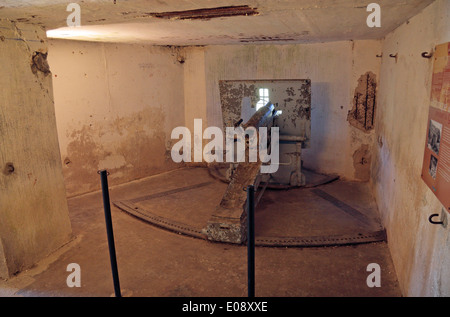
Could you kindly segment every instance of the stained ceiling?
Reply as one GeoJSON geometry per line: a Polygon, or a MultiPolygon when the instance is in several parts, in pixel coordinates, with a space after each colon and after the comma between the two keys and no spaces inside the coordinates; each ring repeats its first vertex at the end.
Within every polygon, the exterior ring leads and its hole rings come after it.
{"type": "Polygon", "coordinates": [[[47,30],[54,30],[48,36],[94,41],[144,43],[158,45],[181,45],[248,44],[271,43],[278,44],[301,43],[367,39],[380,39],[432,3],[434,0],[274,0],[127,0],[20,0],[0,0],[0,18],[6,18],[13,21],[40,25],[47,30]],[[369,14],[366,7],[374,1],[381,6],[381,27],[367,27],[366,20],[369,14]],[[66,20],[71,12],[65,11],[70,2],[78,3],[80,7],[81,27],[68,27],[66,20]]]}

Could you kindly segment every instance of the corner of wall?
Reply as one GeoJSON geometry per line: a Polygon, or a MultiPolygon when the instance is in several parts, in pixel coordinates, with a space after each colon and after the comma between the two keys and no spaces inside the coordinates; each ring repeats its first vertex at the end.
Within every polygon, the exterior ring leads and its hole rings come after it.
{"type": "Polygon", "coordinates": [[[449,14],[450,2],[443,0],[437,0],[418,14],[386,36],[382,41],[382,58],[375,129],[374,160],[371,170],[371,184],[383,224],[386,228],[390,250],[402,292],[406,296],[441,296],[450,292],[450,283],[443,278],[450,275],[448,257],[445,261],[446,246],[438,248],[437,241],[445,241],[449,230],[434,227],[428,223],[428,216],[434,212],[440,212],[440,204],[421,179],[421,171],[430,98],[432,59],[421,58],[421,52],[433,50],[436,45],[450,40],[449,14]]]}

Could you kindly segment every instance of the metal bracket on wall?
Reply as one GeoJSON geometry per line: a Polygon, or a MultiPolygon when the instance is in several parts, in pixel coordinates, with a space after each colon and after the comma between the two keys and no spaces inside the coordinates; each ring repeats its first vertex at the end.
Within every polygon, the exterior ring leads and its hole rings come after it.
{"type": "Polygon", "coordinates": [[[420,55],[424,58],[426,58],[430,59],[433,55],[432,51],[431,53],[428,52],[424,52],[420,55]]]}
{"type": "Polygon", "coordinates": [[[396,63],[398,58],[398,53],[395,54],[389,54],[389,57],[394,58],[395,58],[396,63]]]}
{"type": "Polygon", "coordinates": [[[442,225],[445,229],[447,226],[447,217],[446,212],[443,208],[441,215],[437,214],[433,214],[429,216],[429,222],[432,224],[437,224],[442,225]],[[439,217],[440,215],[440,217],[439,221],[433,220],[433,218],[439,217]]]}
{"type": "Polygon", "coordinates": [[[432,214],[431,216],[430,214],[429,221],[430,223],[435,224],[443,224],[443,221],[435,221],[432,219],[439,216],[439,214],[432,214]]]}

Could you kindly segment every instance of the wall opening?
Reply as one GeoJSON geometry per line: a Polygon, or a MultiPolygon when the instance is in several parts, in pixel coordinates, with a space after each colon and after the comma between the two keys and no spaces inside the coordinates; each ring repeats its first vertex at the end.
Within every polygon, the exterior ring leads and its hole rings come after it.
{"type": "Polygon", "coordinates": [[[259,100],[256,105],[256,110],[257,110],[266,105],[269,101],[270,100],[269,95],[269,89],[267,88],[259,88],[259,100]]]}

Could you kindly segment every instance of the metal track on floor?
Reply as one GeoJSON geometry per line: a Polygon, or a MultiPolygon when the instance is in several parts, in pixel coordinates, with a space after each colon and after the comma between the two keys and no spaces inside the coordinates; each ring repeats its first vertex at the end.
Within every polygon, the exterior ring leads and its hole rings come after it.
{"type": "MultiPolygon", "coordinates": [[[[264,247],[320,247],[346,245],[372,243],[386,241],[386,235],[385,230],[380,230],[376,231],[364,231],[353,234],[334,235],[322,236],[292,237],[255,237],[255,246],[264,247]]],[[[139,219],[158,227],[174,232],[188,236],[201,239],[209,240],[203,228],[199,228],[172,220],[152,213],[144,208],[137,206],[131,201],[118,201],[112,203],[121,210],[139,219]]]]}

